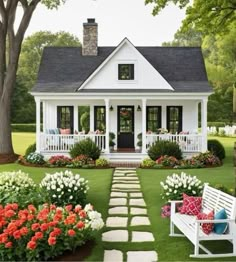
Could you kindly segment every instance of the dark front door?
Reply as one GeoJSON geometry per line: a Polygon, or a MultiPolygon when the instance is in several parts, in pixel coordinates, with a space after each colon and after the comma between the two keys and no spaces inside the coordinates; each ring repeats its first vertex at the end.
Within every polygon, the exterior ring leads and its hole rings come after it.
{"type": "Polygon", "coordinates": [[[118,149],[121,148],[134,148],[134,106],[118,106],[118,111],[117,109],[118,115],[117,117],[118,121],[118,149]]]}

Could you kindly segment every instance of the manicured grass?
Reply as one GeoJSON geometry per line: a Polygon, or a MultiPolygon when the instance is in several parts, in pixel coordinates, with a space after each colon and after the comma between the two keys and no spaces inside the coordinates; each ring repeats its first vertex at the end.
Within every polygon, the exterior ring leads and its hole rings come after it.
{"type": "Polygon", "coordinates": [[[35,133],[29,133],[13,132],[12,134],[13,146],[15,153],[20,155],[24,155],[25,151],[29,145],[30,145],[36,142],[35,133]]]}
{"type": "MultiPolygon", "coordinates": [[[[165,180],[167,176],[173,173],[179,173],[182,171],[192,175],[195,175],[204,182],[208,182],[213,185],[218,184],[222,184],[229,188],[234,188],[234,181],[233,164],[232,160],[233,156],[233,146],[235,139],[231,138],[216,138],[223,143],[226,149],[226,158],[222,167],[215,168],[180,170],[156,170],[138,169],[138,173],[144,194],[144,197],[148,207],[148,213],[151,223],[152,231],[155,237],[155,245],[160,261],[184,261],[195,260],[189,258],[189,255],[193,253],[193,246],[189,240],[185,238],[179,238],[169,237],[169,219],[165,218],[161,218],[160,214],[161,208],[165,203],[160,196],[161,191],[160,182],[165,180]]],[[[210,243],[212,246],[213,250],[217,251],[221,248],[225,248],[231,245],[226,242],[224,246],[221,241],[215,241],[210,243]]],[[[218,261],[235,261],[235,258],[219,258],[218,261]]],[[[217,261],[215,259],[207,259],[211,261],[217,261]]]]}

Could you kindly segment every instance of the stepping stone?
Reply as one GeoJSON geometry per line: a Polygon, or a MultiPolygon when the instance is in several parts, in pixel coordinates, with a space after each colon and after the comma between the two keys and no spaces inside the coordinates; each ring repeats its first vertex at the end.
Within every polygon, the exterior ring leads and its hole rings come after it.
{"type": "Polygon", "coordinates": [[[128,231],[126,230],[110,230],[112,231],[104,232],[102,235],[102,241],[111,242],[128,242],[128,231]]]}
{"type": "Polygon", "coordinates": [[[109,204],[111,206],[123,206],[127,204],[127,199],[125,198],[111,198],[109,204]]]}
{"type": "Polygon", "coordinates": [[[149,232],[133,231],[132,234],[132,242],[149,242],[154,241],[154,239],[153,234],[149,232]]]}
{"type": "Polygon", "coordinates": [[[123,173],[119,173],[117,172],[112,175],[115,177],[125,177],[125,174],[123,173]]]}
{"type": "Polygon", "coordinates": [[[126,177],[115,177],[114,176],[113,181],[116,180],[126,180],[139,181],[139,179],[134,177],[128,177],[124,176],[126,177]]]}
{"type": "Polygon", "coordinates": [[[128,207],[118,206],[119,207],[114,207],[109,209],[108,211],[109,215],[120,214],[128,214],[128,207]]]}
{"type": "Polygon", "coordinates": [[[130,193],[130,197],[143,197],[142,193],[130,193]]]}
{"type": "Polygon", "coordinates": [[[112,188],[123,188],[128,189],[126,188],[131,189],[140,189],[140,185],[132,184],[114,184],[113,183],[112,188]]]}
{"type": "Polygon", "coordinates": [[[121,183],[124,184],[130,183],[131,184],[139,184],[139,181],[133,181],[119,180],[120,181],[113,180],[113,184],[121,183]]]}
{"type": "Polygon", "coordinates": [[[147,214],[147,209],[143,208],[137,208],[131,207],[130,213],[132,214],[130,215],[138,215],[145,214],[143,215],[147,214]]]}
{"type": "Polygon", "coordinates": [[[103,262],[122,262],[123,260],[123,253],[121,251],[117,250],[105,250],[104,254],[104,258],[103,262]]]}
{"type": "Polygon", "coordinates": [[[115,192],[129,192],[127,193],[134,192],[140,192],[140,189],[128,189],[122,188],[124,189],[120,188],[116,188],[114,189],[113,187],[112,191],[115,192]]]}
{"type": "Polygon", "coordinates": [[[117,192],[111,192],[111,195],[109,196],[114,197],[127,197],[127,193],[117,192]]]}
{"type": "Polygon", "coordinates": [[[130,173],[125,175],[128,177],[137,177],[137,175],[135,174],[130,173]]]}
{"type": "MultiPolygon", "coordinates": [[[[146,262],[154,262],[158,261],[157,253],[154,251],[128,251],[127,254],[127,262],[135,262],[139,261],[146,262]]],[[[115,261],[114,259],[113,261],[115,261]]]]}
{"type": "Polygon", "coordinates": [[[147,225],[150,225],[150,222],[148,217],[140,216],[136,216],[132,218],[131,222],[131,226],[147,225]]]}
{"type": "Polygon", "coordinates": [[[108,217],[106,221],[106,226],[109,227],[127,227],[128,219],[127,217],[108,217]]]}
{"type": "Polygon", "coordinates": [[[146,206],[146,205],[143,198],[137,198],[135,199],[130,199],[129,203],[130,207],[131,205],[134,206],[146,206]]]}

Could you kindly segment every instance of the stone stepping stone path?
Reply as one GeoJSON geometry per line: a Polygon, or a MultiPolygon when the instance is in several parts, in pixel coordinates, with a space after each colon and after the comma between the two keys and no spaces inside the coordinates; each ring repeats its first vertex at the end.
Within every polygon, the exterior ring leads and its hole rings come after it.
{"type": "MultiPolygon", "coordinates": [[[[106,226],[105,231],[102,235],[102,241],[105,243],[113,243],[112,245],[113,249],[105,250],[104,253],[104,262],[124,262],[122,261],[133,262],[141,261],[144,262],[151,262],[158,261],[158,256],[156,250],[141,250],[129,248],[129,243],[137,243],[137,247],[141,242],[154,243],[155,240],[150,228],[150,221],[148,217],[146,205],[135,168],[116,168],[113,175],[108,213],[109,215],[106,221],[106,226]],[[126,252],[118,249],[115,245],[121,243],[127,245],[126,252]],[[136,230],[142,225],[145,229],[144,231],[136,230]]],[[[154,247],[153,243],[149,248],[154,247]]]]}

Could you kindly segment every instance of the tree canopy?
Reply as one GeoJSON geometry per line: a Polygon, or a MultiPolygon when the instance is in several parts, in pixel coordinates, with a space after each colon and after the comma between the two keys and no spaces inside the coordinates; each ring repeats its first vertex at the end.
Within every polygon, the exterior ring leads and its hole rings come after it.
{"type": "Polygon", "coordinates": [[[151,3],[154,4],[153,11],[153,15],[157,15],[167,6],[172,3],[182,8],[186,8],[186,17],[184,21],[182,29],[188,30],[190,28],[196,28],[199,32],[200,30],[203,34],[207,34],[217,32],[223,32],[228,30],[230,26],[236,19],[236,0],[192,0],[194,1],[188,0],[145,0],[146,5],[151,3]]]}

